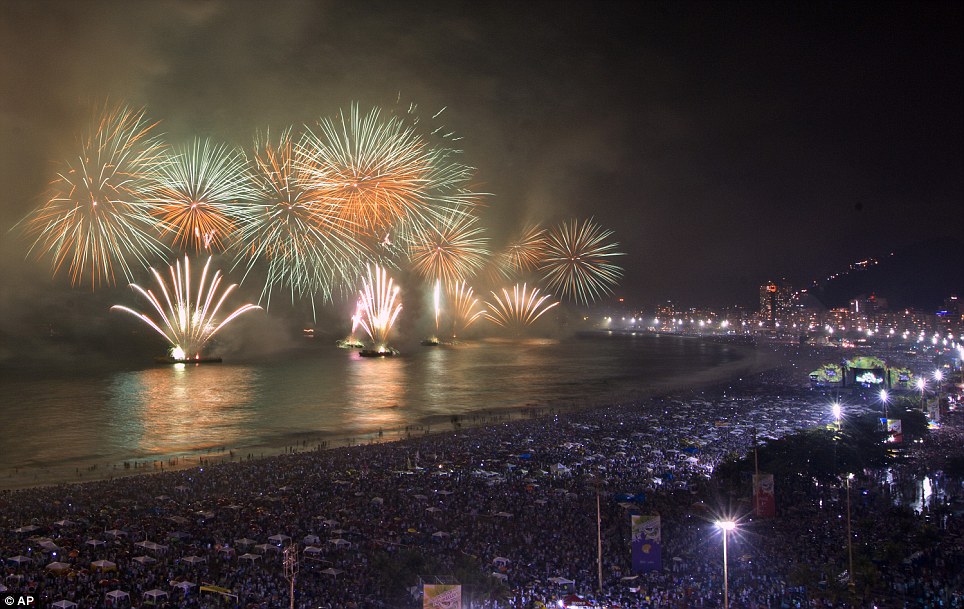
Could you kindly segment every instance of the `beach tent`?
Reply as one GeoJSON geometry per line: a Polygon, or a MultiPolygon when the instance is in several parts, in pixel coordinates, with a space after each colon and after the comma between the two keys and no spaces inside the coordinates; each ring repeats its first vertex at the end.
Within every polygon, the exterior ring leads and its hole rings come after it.
{"type": "Polygon", "coordinates": [[[311,546],[307,546],[304,550],[305,553],[310,554],[319,554],[323,552],[323,550],[319,547],[312,545],[311,546]]]}
{"type": "Polygon", "coordinates": [[[118,602],[125,599],[129,601],[129,595],[127,592],[117,589],[112,591],[111,591],[106,594],[107,598],[114,602],[118,602]]]}
{"type": "Polygon", "coordinates": [[[236,539],[234,543],[239,546],[249,546],[257,544],[256,540],[251,539],[247,538],[242,538],[240,539],[236,539]]]}
{"type": "Polygon", "coordinates": [[[92,568],[105,571],[116,570],[116,564],[113,562],[105,560],[92,561],[91,566],[92,568]]]}
{"type": "Polygon", "coordinates": [[[51,607],[55,609],[74,609],[78,607],[77,603],[67,600],[60,600],[53,603],[51,607]]]}
{"type": "Polygon", "coordinates": [[[277,545],[281,545],[291,540],[291,537],[283,534],[276,534],[268,537],[268,541],[273,543],[277,545]]]}
{"type": "Polygon", "coordinates": [[[115,538],[120,537],[126,536],[127,534],[125,531],[117,529],[113,529],[111,530],[105,531],[105,535],[115,538]]]}
{"type": "Polygon", "coordinates": [[[320,572],[329,575],[336,576],[344,572],[343,570],[332,568],[327,568],[323,570],[320,572]]]}
{"type": "Polygon", "coordinates": [[[86,545],[89,545],[95,547],[102,546],[106,546],[106,543],[104,541],[95,539],[90,539],[85,542],[86,545]]]}
{"type": "Polygon", "coordinates": [[[434,538],[439,538],[437,539],[445,538],[450,536],[450,534],[444,531],[438,531],[432,534],[433,539],[434,538]]]}
{"type": "Polygon", "coordinates": [[[351,542],[341,538],[331,539],[331,543],[340,548],[346,548],[351,546],[351,542]]]}
{"type": "Polygon", "coordinates": [[[195,555],[190,556],[182,557],[180,561],[193,565],[204,562],[204,559],[200,557],[195,555]]]}
{"type": "Polygon", "coordinates": [[[248,560],[252,562],[256,561],[261,559],[261,556],[256,554],[247,553],[239,556],[239,560],[248,560]]]}
{"type": "Polygon", "coordinates": [[[575,583],[574,580],[569,579],[562,577],[556,576],[558,577],[552,577],[547,580],[558,585],[570,585],[575,583]]]}
{"type": "Polygon", "coordinates": [[[253,549],[262,552],[272,551],[275,552],[279,552],[280,550],[278,546],[270,544],[259,544],[255,545],[253,549]]]}
{"type": "Polygon", "coordinates": [[[71,526],[77,523],[67,519],[64,519],[59,521],[54,522],[54,526],[65,527],[71,526]]]}
{"type": "Polygon", "coordinates": [[[40,529],[40,527],[35,525],[27,525],[13,530],[14,533],[21,534],[30,533],[40,529]]]}
{"type": "Polygon", "coordinates": [[[45,569],[55,573],[61,573],[69,569],[70,565],[66,563],[54,561],[46,565],[45,569]]]}
{"type": "Polygon", "coordinates": [[[194,583],[186,581],[181,581],[176,583],[173,587],[178,589],[186,593],[191,588],[197,586],[194,583]]]}
{"type": "Polygon", "coordinates": [[[20,555],[8,558],[7,561],[20,565],[27,563],[31,563],[32,559],[26,556],[20,555]]]}
{"type": "Polygon", "coordinates": [[[143,595],[145,599],[156,602],[159,598],[168,596],[168,592],[158,589],[153,589],[144,593],[143,595]]]}
{"type": "Polygon", "coordinates": [[[145,555],[143,556],[134,557],[132,560],[136,561],[141,564],[144,565],[157,562],[154,558],[145,555]]]}
{"type": "Polygon", "coordinates": [[[46,552],[55,552],[61,549],[52,541],[48,539],[39,542],[39,546],[46,552]]]}
{"type": "Polygon", "coordinates": [[[303,543],[307,545],[314,545],[320,543],[320,538],[316,535],[310,534],[303,537],[303,543]]]}

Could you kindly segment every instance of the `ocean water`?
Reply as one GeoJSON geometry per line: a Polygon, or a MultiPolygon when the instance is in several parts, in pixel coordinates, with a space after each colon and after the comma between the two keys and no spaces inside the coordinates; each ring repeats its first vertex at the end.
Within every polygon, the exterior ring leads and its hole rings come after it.
{"type": "Polygon", "coordinates": [[[243,455],[260,448],[293,445],[311,447],[321,441],[355,437],[359,442],[423,431],[452,429],[452,415],[467,417],[500,411],[519,414],[530,408],[583,406],[633,398],[652,391],[736,374],[748,367],[756,355],[753,349],[672,336],[613,336],[601,334],[561,339],[488,340],[441,347],[415,347],[395,358],[361,358],[357,352],[309,342],[304,347],[265,360],[190,366],[150,365],[146,360],[142,368],[79,374],[43,371],[4,375],[0,402],[0,477],[17,470],[51,471],[90,467],[113,467],[126,460],[159,460],[226,447],[243,455]]]}

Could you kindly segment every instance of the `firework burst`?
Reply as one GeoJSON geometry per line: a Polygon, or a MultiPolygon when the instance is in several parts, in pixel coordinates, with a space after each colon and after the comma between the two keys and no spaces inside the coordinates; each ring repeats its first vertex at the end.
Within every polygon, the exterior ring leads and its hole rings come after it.
{"type": "Polygon", "coordinates": [[[364,249],[355,237],[354,226],[342,216],[338,204],[316,198],[306,187],[309,160],[302,156],[300,147],[296,146],[290,130],[285,130],[276,142],[267,135],[258,139],[254,156],[254,174],[261,198],[238,231],[237,263],[245,262],[248,274],[261,260],[267,264],[266,278],[262,299],[268,306],[274,287],[289,288],[292,298],[321,296],[323,300],[331,300],[333,291],[345,289],[358,273],[364,249]]]}
{"type": "Polygon", "coordinates": [[[452,316],[452,337],[457,337],[487,312],[479,306],[479,300],[474,295],[473,289],[463,282],[455,283],[447,294],[452,316]]]}
{"type": "Polygon", "coordinates": [[[361,306],[361,313],[359,317],[359,324],[369,336],[373,344],[373,349],[380,352],[388,350],[388,339],[389,333],[402,308],[401,304],[398,300],[399,289],[388,275],[385,269],[378,266],[369,267],[367,276],[363,282],[363,288],[359,294],[361,306]]]}
{"type": "Polygon", "coordinates": [[[448,285],[464,280],[478,272],[484,265],[489,252],[486,246],[487,239],[481,236],[484,231],[472,214],[452,214],[443,221],[435,221],[430,228],[422,232],[409,247],[409,257],[414,271],[423,278],[440,280],[448,285]]]}
{"type": "Polygon", "coordinates": [[[561,297],[588,305],[604,294],[612,293],[611,287],[616,284],[622,275],[622,268],[614,264],[609,260],[623,254],[617,251],[618,243],[607,241],[613,233],[600,227],[590,219],[581,223],[577,220],[566,221],[548,233],[546,238],[545,255],[539,267],[549,288],[558,291],[561,297]]]}
{"type": "Polygon", "coordinates": [[[66,265],[72,286],[89,282],[92,288],[105,284],[114,284],[118,272],[130,281],[134,279],[130,266],[132,260],[148,268],[152,259],[166,257],[167,248],[159,241],[157,223],[150,213],[151,205],[145,201],[145,195],[153,186],[164,159],[163,146],[154,132],[155,124],[145,120],[145,111],[116,107],[105,111],[84,137],[79,156],[70,162],[52,183],[52,197],[23,220],[26,235],[35,240],[29,249],[40,257],[50,256],[54,276],[66,265]]]}
{"type": "Polygon", "coordinates": [[[513,286],[511,295],[507,288],[502,288],[501,295],[491,291],[493,300],[485,303],[488,309],[484,314],[486,318],[500,326],[518,330],[532,324],[548,311],[560,303],[556,301],[552,301],[550,295],[539,296],[539,289],[533,288],[530,292],[525,284],[517,284],[513,286]]]}
{"type": "Polygon", "coordinates": [[[506,277],[512,277],[532,271],[538,267],[546,253],[546,232],[544,228],[534,224],[525,226],[521,232],[505,248],[498,257],[499,270],[506,277]]]}
{"type": "Polygon", "coordinates": [[[155,196],[157,205],[153,212],[174,234],[174,246],[197,251],[224,250],[224,240],[243,220],[250,209],[247,204],[255,198],[245,156],[240,151],[231,149],[224,145],[216,145],[207,140],[195,140],[193,144],[176,151],[170,162],[162,167],[162,177],[155,196]]]}
{"type": "Polygon", "coordinates": [[[143,296],[151,305],[159,317],[158,322],[145,314],[121,305],[115,305],[111,309],[128,313],[138,318],[166,339],[171,345],[170,355],[177,360],[198,359],[204,347],[219,330],[243,313],[261,308],[252,304],[245,304],[218,322],[217,318],[220,308],[237,285],[232,283],[218,297],[222,276],[220,270],[215,271],[208,284],[207,280],[211,263],[209,256],[202,272],[196,291],[192,290],[189,258],[185,255],[183,267],[179,261],[170,268],[170,285],[166,284],[160,273],[151,269],[163,297],[163,301],[152,291],[131,283],[130,287],[143,296]]]}

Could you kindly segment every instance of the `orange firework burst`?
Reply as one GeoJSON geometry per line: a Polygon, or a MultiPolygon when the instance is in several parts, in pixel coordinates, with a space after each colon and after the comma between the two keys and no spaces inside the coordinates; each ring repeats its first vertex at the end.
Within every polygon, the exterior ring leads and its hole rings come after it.
{"type": "Polygon", "coordinates": [[[483,229],[478,223],[477,218],[468,214],[456,213],[443,220],[433,222],[431,226],[414,236],[409,249],[410,258],[414,271],[423,278],[440,280],[447,284],[462,281],[478,272],[482,267],[489,252],[486,246],[487,239],[482,237],[483,229]]]}
{"type": "Polygon", "coordinates": [[[224,249],[224,240],[250,210],[246,206],[255,196],[244,155],[223,145],[212,145],[210,141],[195,140],[193,144],[176,151],[169,162],[162,167],[162,177],[155,196],[157,206],[154,212],[174,234],[174,244],[185,249],[201,250],[224,249]]]}
{"type": "Polygon", "coordinates": [[[487,312],[479,307],[479,300],[474,295],[473,289],[462,282],[458,282],[447,292],[452,316],[452,334],[453,338],[466,329],[487,312]]]}
{"type": "Polygon", "coordinates": [[[357,105],[352,105],[347,117],[342,111],[336,120],[325,119],[319,123],[319,134],[307,133],[304,154],[311,161],[308,167],[313,197],[337,203],[340,217],[360,230],[380,236],[406,221],[424,221],[431,217],[426,191],[430,181],[433,160],[431,150],[414,131],[395,118],[383,120],[377,108],[362,117],[357,105]]]}
{"type": "Polygon", "coordinates": [[[107,108],[82,141],[80,153],[53,182],[51,198],[24,219],[24,232],[35,240],[29,250],[41,256],[51,255],[54,275],[64,266],[68,267],[72,285],[88,282],[94,288],[104,283],[114,284],[117,269],[129,280],[133,280],[130,262],[135,260],[147,268],[152,258],[165,258],[167,249],[157,238],[158,229],[145,196],[155,184],[159,165],[163,162],[163,146],[154,133],[155,123],[146,122],[144,110],[132,110],[126,107],[107,108]]]}
{"type": "Polygon", "coordinates": [[[535,224],[531,224],[524,227],[517,237],[510,242],[498,257],[499,269],[506,277],[511,277],[534,270],[539,265],[546,253],[546,233],[545,229],[535,224]]]}

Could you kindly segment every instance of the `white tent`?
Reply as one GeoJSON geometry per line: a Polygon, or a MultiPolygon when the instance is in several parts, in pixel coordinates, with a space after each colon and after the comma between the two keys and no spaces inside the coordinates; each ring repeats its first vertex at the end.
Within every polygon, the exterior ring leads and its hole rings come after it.
{"type": "Polygon", "coordinates": [[[334,568],[328,568],[323,570],[320,572],[329,575],[336,576],[344,572],[343,570],[334,568]]]}
{"type": "Polygon", "coordinates": [[[44,540],[39,542],[39,546],[46,552],[55,552],[61,548],[54,543],[54,542],[48,539],[49,540],[44,540]]]}
{"type": "Polygon", "coordinates": [[[40,527],[35,525],[27,525],[13,530],[14,534],[15,533],[21,534],[28,533],[38,530],[40,527]]]}
{"type": "Polygon", "coordinates": [[[331,539],[331,543],[340,548],[345,547],[351,547],[351,542],[341,538],[331,539]]]}
{"type": "Polygon", "coordinates": [[[45,569],[50,571],[59,573],[67,570],[71,567],[69,564],[55,561],[50,563],[46,565],[45,569]]]}
{"type": "Polygon", "coordinates": [[[194,583],[186,581],[180,581],[173,585],[173,587],[181,590],[187,592],[191,588],[197,586],[194,583]]]}
{"type": "Polygon", "coordinates": [[[283,534],[276,534],[268,537],[268,541],[276,544],[277,545],[281,545],[286,542],[291,540],[291,537],[283,534]]]}
{"type": "Polygon", "coordinates": [[[278,546],[270,544],[259,544],[255,545],[253,549],[262,552],[272,551],[275,552],[279,552],[280,550],[278,546]]]}
{"type": "Polygon", "coordinates": [[[239,560],[248,560],[252,562],[256,561],[261,559],[261,556],[256,554],[247,553],[239,556],[239,560]]]}
{"type": "Polygon", "coordinates": [[[320,543],[320,538],[316,535],[310,534],[303,537],[303,543],[307,545],[312,545],[320,543]]]}
{"type": "Polygon", "coordinates": [[[183,557],[182,556],[181,561],[193,565],[204,562],[204,559],[200,557],[195,555],[183,557]]]}
{"type": "Polygon", "coordinates": [[[144,598],[150,600],[155,601],[159,598],[168,596],[168,592],[158,589],[153,589],[148,591],[143,594],[144,598]]]}
{"type": "Polygon", "coordinates": [[[447,532],[443,531],[438,531],[432,534],[433,539],[434,538],[446,538],[450,536],[451,535],[447,532]]]}
{"type": "Polygon", "coordinates": [[[111,530],[105,531],[105,535],[116,538],[119,537],[123,537],[127,535],[125,531],[117,529],[113,529],[111,530]]]}
{"type": "Polygon", "coordinates": [[[136,561],[143,565],[158,562],[153,558],[145,555],[143,556],[134,557],[132,560],[136,561]]]}
{"type": "Polygon", "coordinates": [[[323,552],[323,550],[319,547],[315,546],[311,545],[313,546],[307,546],[304,550],[305,553],[310,554],[319,554],[323,552]]]}
{"type": "Polygon", "coordinates": [[[31,558],[21,555],[16,556],[6,559],[10,562],[12,562],[18,565],[22,565],[23,564],[32,562],[31,558]]]}
{"type": "Polygon", "coordinates": [[[114,601],[119,601],[122,599],[129,599],[129,595],[127,592],[117,589],[107,593],[106,596],[114,601]]]}
{"type": "Polygon", "coordinates": [[[256,540],[247,538],[235,539],[235,544],[239,546],[249,546],[257,544],[256,540]]]}
{"type": "Polygon", "coordinates": [[[116,570],[116,564],[113,562],[105,560],[99,560],[91,562],[91,567],[96,569],[103,570],[116,570]]]}
{"type": "Polygon", "coordinates": [[[89,545],[95,547],[101,546],[105,546],[106,544],[104,541],[95,539],[90,539],[85,542],[86,545],[89,545]]]}
{"type": "Polygon", "coordinates": [[[574,580],[569,579],[562,577],[552,577],[547,580],[558,585],[566,585],[575,584],[574,580]]]}
{"type": "Polygon", "coordinates": [[[77,603],[64,599],[52,603],[51,607],[55,609],[73,609],[78,607],[77,603]]]}
{"type": "Polygon", "coordinates": [[[76,523],[68,519],[64,519],[59,521],[54,522],[54,525],[62,527],[66,527],[74,525],[76,523]]]}

